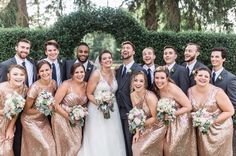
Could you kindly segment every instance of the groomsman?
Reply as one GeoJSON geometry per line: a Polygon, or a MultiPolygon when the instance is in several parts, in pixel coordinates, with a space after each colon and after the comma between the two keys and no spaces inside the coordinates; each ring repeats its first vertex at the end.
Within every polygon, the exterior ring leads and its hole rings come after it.
{"type": "MultiPolygon", "coordinates": [[[[236,76],[224,68],[224,63],[226,60],[227,53],[225,48],[213,48],[211,51],[211,63],[213,68],[212,69],[212,84],[223,89],[230,99],[233,105],[235,110],[236,110],[236,76]]],[[[235,156],[236,152],[236,129],[234,125],[233,149],[235,156]]]]}
{"type": "Polygon", "coordinates": [[[158,66],[154,64],[156,58],[155,51],[152,47],[145,47],[147,48],[143,49],[142,54],[144,64],[143,67],[146,70],[148,82],[148,89],[151,90],[152,90],[153,86],[154,74],[155,68],[158,66]]]}
{"type": "Polygon", "coordinates": [[[177,55],[177,51],[175,47],[173,46],[167,45],[169,46],[165,46],[163,50],[163,58],[169,70],[170,78],[175,81],[176,85],[180,87],[185,94],[187,94],[187,91],[189,87],[189,79],[188,72],[186,68],[176,63],[177,55]]]}
{"type": "Polygon", "coordinates": [[[123,63],[122,64],[116,71],[116,77],[118,84],[118,89],[116,93],[116,97],[119,109],[121,119],[122,127],[124,135],[126,148],[127,156],[132,156],[132,147],[131,149],[132,141],[132,135],[129,131],[128,121],[127,117],[127,113],[132,109],[132,105],[130,97],[130,93],[131,75],[136,72],[140,71],[144,71],[145,72],[143,68],[134,61],[135,49],[135,47],[133,43],[129,41],[122,42],[121,55],[123,63]]]}
{"type": "Polygon", "coordinates": [[[92,62],[88,60],[89,54],[90,49],[89,48],[88,44],[84,42],[81,42],[75,49],[75,51],[77,59],[75,60],[69,60],[65,62],[66,75],[66,79],[72,78],[71,77],[71,72],[70,74],[71,66],[75,63],[79,63],[83,64],[84,68],[85,66],[85,72],[86,70],[84,81],[88,82],[90,76],[92,72],[95,68],[92,62]]]}
{"type": "Polygon", "coordinates": [[[184,55],[185,63],[183,63],[183,67],[184,65],[187,69],[189,76],[190,82],[190,86],[188,87],[191,87],[196,84],[195,80],[194,79],[194,74],[195,70],[202,67],[206,67],[206,66],[197,60],[198,55],[199,57],[200,51],[200,46],[198,44],[194,43],[188,43],[185,49],[184,55]]]}
{"type": "Polygon", "coordinates": [[[45,50],[45,55],[47,56],[44,60],[48,61],[52,66],[53,71],[52,72],[52,79],[53,79],[57,82],[57,86],[61,86],[60,85],[64,80],[64,64],[61,59],[60,61],[58,57],[59,53],[59,44],[54,40],[50,40],[46,42],[45,42],[44,46],[45,50]]]}
{"type": "MultiPolygon", "coordinates": [[[[29,40],[25,39],[20,39],[16,44],[15,49],[16,53],[14,57],[10,58],[9,59],[5,61],[0,63],[0,82],[6,81],[7,79],[7,72],[9,67],[13,64],[17,64],[21,65],[25,67],[27,72],[27,77],[28,75],[26,82],[27,86],[30,86],[35,80],[36,82],[36,75],[37,71],[36,70],[35,63],[31,60],[27,58],[30,52],[31,43],[29,40]]],[[[19,115],[16,121],[16,130],[15,130],[13,146],[14,154],[16,156],[20,156],[21,150],[21,146],[22,130],[22,126],[20,120],[20,115],[19,115]]]]}

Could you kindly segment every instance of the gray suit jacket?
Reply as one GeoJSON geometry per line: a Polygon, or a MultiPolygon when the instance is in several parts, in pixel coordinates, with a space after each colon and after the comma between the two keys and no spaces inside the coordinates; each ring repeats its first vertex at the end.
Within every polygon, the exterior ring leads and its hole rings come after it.
{"type": "Polygon", "coordinates": [[[132,108],[132,103],[130,97],[130,93],[131,77],[133,73],[140,71],[145,71],[141,66],[136,63],[134,63],[130,69],[131,69],[131,71],[127,73],[124,77],[122,77],[122,73],[123,65],[120,66],[116,71],[116,77],[118,84],[118,89],[116,93],[116,97],[118,105],[120,112],[121,119],[127,119],[127,114],[132,108]]]}
{"type": "MultiPolygon", "coordinates": [[[[8,68],[11,67],[9,66],[13,64],[17,64],[15,57],[13,57],[9,59],[0,63],[0,82],[3,82],[7,80],[7,74],[8,68]]],[[[33,76],[33,81],[34,83],[37,79],[37,73],[35,63],[33,60],[29,59],[26,60],[30,61],[33,65],[33,73],[34,71],[33,76]]]]}
{"type": "Polygon", "coordinates": [[[185,94],[187,94],[187,91],[189,87],[190,82],[187,69],[184,67],[180,65],[177,64],[176,63],[170,71],[170,78],[175,81],[176,85],[180,87],[185,94]]]}
{"type": "MultiPolygon", "coordinates": [[[[194,79],[194,76],[193,71],[199,68],[206,67],[204,68],[209,68],[200,62],[198,60],[194,66],[193,70],[189,77],[190,85],[189,83],[190,86],[188,87],[191,87],[195,85],[196,83],[194,79]]],[[[187,64],[185,61],[182,65],[186,68],[187,64]]]]}
{"type": "MultiPolygon", "coordinates": [[[[65,79],[70,79],[71,77],[70,71],[72,66],[76,61],[77,60],[69,60],[65,62],[65,67],[66,71],[65,75],[65,79]]],[[[85,74],[85,76],[84,81],[88,82],[89,79],[92,72],[95,68],[93,64],[89,61],[88,60],[87,68],[85,74]]]]}
{"type": "Polygon", "coordinates": [[[217,78],[214,85],[223,89],[230,99],[233,105],[235,110],[236,110],[236,76],[230,72],[224,69],[217,78]]]}

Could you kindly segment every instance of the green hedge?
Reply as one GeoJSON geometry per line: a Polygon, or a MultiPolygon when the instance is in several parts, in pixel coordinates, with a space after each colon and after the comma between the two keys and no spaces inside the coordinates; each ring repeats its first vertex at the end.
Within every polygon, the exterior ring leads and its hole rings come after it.
{"type": "Polygon", "coordinates": [[[201,51],[200,60],[206,65],[210,66],[210,48],[222,46],[227,48],[229,52],[226,67],[230,70],[236,73],[235,61],[236,37],[235,35],[231,35],[211,33],[187,32],[173,33],[175,32],[154,32],[148,31],[144,28],[128,13],[120,9],[107,8],[103,8],[89,12],[81,11],[72,13],[69,15],[59,19],[50,29],[34,30],[18,28],[8,29],[0,29],[0,62],[14,55],[14,48],[16,40],[20,38],[27,38],[32,41],[32,46],[31,57],[38,59],[43,57],[43,45],[46,40],[53,39],[57,40],[61,47],[61,56],[65,58],[72,58],[74,54],[73,53],[74,48],[82,39],[87,33],[91,33],[95,31],[101,31],[113,35],[117,42],[119,44],[126,40],[131,40],[136,46],[136,57],[137,61],[141,62],[141,53],[142,49],[148,46],[152,46],[156,49],[157,57],[157,63],[162,65],[162,50],[164,46],[168,44],[176,46],[179,56],[179,63],[183,62],[183,54],[185,46],[189,42],[194,42],[201,45],[201,51]]]}

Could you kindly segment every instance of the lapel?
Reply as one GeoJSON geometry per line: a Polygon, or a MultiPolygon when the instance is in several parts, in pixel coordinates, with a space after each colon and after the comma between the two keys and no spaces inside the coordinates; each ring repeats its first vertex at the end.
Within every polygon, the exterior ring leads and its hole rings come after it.
{"type": "MultiPolygon", "coordinates": [[[[121,88],[123,88],[127,82],[130,82],[131,80],[132,73],[135,71],[136,67],[136,63],[134,63],[131,67],[129,71],[128,70],[126,74],[122,79],[122,76],[121,77],[120,89],[121,88]]],[[[123,64],[122,66],[121,70],[123,68],[123,64]]],[[[122,74],[121,72],[120,74],[121,76],[122,74]]],[[[120,71],[122,72],[122,70],[120,71]]]]}
{"type": "Polygon", "coordinates": [[[64,79],[64,78],[63,74],[64,76],[64,71],[63,67],[64,69],[62,60],[58,59],[57,60],[59,64],[60,69],[61,81],[65,80],[64,79]]]}
{"type": "Polygon", "coordinates": [[[87,66],[84,80],[87,82],[90,76],[92,71],[93,71],[93,67],[94,67],[89,60],[87,66]]]}
{"type": "Polygon", "coordinates": [[[170,76],[172,76],[174,74],[178,67],[177,63],[176,62],[172,68],[171,68],[170,72],[170,76]]]}
{"type": "Polygon", "coordinates": [[[214,84],[219,83],[225,79],[227,75],[227,72],[224,68],[223,71],[220,73],[215,82],[216,83],[214,84]]]}
{"type": "Polygon", "coordinates": [[[32,64],[33,68],[33,81],[34,83],[37,79],[37,71],[35,62],[31,59],[29,58],[26,59],[32,64]]]}

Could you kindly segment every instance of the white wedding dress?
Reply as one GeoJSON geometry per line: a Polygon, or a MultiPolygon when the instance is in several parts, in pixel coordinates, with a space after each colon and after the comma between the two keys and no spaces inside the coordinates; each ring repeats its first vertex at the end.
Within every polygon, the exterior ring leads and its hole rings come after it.
{"type": "MultiPolygon", "coordinates": [[[[105,119],[102,112],[98,110],[98,106],[95,105],[91,103],[88,104],[88,110],[89,114],[86,118],[86,122],[85,123],[83,139],[81,148],[77,156],[126,156],[124,137],[123,135],[119,112],[116,100],[114,102],[114,112],[110,112],[110,117],[109,119],[105,119]]],[[[116,91],[118,87],[117,82],[114,76],[113,75],[113,80],[111,86],[108,83],[102,76],[100,73],[100,80],[95,89],[94,94],[95,98],[99,93],[102,90],[110,90],[115,94],[116,91]]]]}

